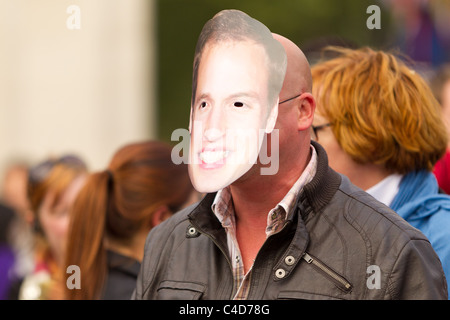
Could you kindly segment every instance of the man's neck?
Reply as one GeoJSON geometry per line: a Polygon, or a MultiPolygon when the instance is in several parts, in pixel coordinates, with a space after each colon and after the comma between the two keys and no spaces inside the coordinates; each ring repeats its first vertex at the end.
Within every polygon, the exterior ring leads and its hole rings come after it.
{"type": "Polygon", "coordinates": [[[393,173],[380,165],[370,164],[361,164],[353,163],[352,166],[351,171],[346,174],[352,183],[364,190],[366,190],[374,186],[380,182],[393,173]]]}
{"type": "MultiPolygon", "coordinates": [[[[237,219],[245,223],[247,222],[253,225],[259,221],[265,226],[268,212],[273,208],[282,200],[302,174],[311,157],[310,152],[303,152],[290,166],[286,165],[280,164],[280,168],[277,174],[273,175],[261,175],[255,172],[248,177],[244,177],[230,186],[230,189],[237,219]]],[[[255,167],[254,170],[260,170],[255,167]]]]}

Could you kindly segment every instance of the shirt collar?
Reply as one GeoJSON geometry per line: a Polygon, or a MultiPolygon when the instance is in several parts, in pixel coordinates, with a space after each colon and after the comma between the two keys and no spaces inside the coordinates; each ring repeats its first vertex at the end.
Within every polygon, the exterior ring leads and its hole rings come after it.
{"type": "Polygon", "coordinates": [[[400,183],[404,175],[398,174],[391,174],[370,188],[365,191],[374,197],[374,198],[388,206],[390,205],[397,194],[399,190],[400,183]]]}

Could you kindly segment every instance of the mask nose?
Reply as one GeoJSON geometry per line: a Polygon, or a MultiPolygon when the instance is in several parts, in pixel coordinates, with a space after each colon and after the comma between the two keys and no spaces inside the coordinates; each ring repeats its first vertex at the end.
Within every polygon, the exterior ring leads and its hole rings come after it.
{"type": "Polygon", "coordinates": [[[225,115],[222,111],[220,107],[213,107],[210,111],[206,120],[203,125],[204,125],[203,139],[208,142],[212,142],[216,141],[220,139],[224,136],[225,132],[225,115]]]}

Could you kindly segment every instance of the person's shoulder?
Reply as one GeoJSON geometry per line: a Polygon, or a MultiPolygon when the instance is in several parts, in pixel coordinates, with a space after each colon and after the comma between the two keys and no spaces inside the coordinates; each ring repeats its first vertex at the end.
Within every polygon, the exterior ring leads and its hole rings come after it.
{"type": "Polygon", "coordinates": [[[394,211],[386,205],[377,200],[369,194],[352,184],[348,179],[344,177],[339,191],[345,194],[348,200],[345,203],[344,214],[347,220],[352,226],[360,231],[374,236],[378,233],[383,237],[390,235],[397,238],[397,241],[402,240],[407,243],[410,240],[428,240],[423,233],[406,221],[394,211]]]}
{"type": "MultiPolygon", "coordinates": [[[[420,228],[424,230],[424,232],[427,236],[431,243],[434,244],[438,242],[442,244],[437,246],[442,250],[445,246],[450,255],[450,211],[450,196],[447,200],[443,198],[448,196],[446,195],[442,195],[440,201],[433,206],[429,204],[427,205],[430,209],[428,212],[424,213],[422,219],[420,228]]],[[[422,204],[425,206],[428,204],[422,204]]]]}

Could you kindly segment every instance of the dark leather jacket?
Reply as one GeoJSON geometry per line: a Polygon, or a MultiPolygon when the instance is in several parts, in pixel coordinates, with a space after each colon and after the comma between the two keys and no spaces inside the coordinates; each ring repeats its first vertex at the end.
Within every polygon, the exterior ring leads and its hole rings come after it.
{"type": "MultiPolygon", "coordinates": [[[[411,226],[393,211],[350,183],[348,179],[329,168],[326,154],[320,145],[313,143],[319,156],[316,176],[304,188],[282,231],[269,237],[260,250],[252,268],[250,299],[447,299],[447,287],[440,261],[426,237],[419,231],[411,226]]],[[[210,208],[216,194],[208,194],[200,203],[183,210],[151,231],[147,239],[144,258],[133,297],[137,299],[231,299],[238,288],[233,286],[230,258],[228,254],[226,233],[210,208]]]]}

